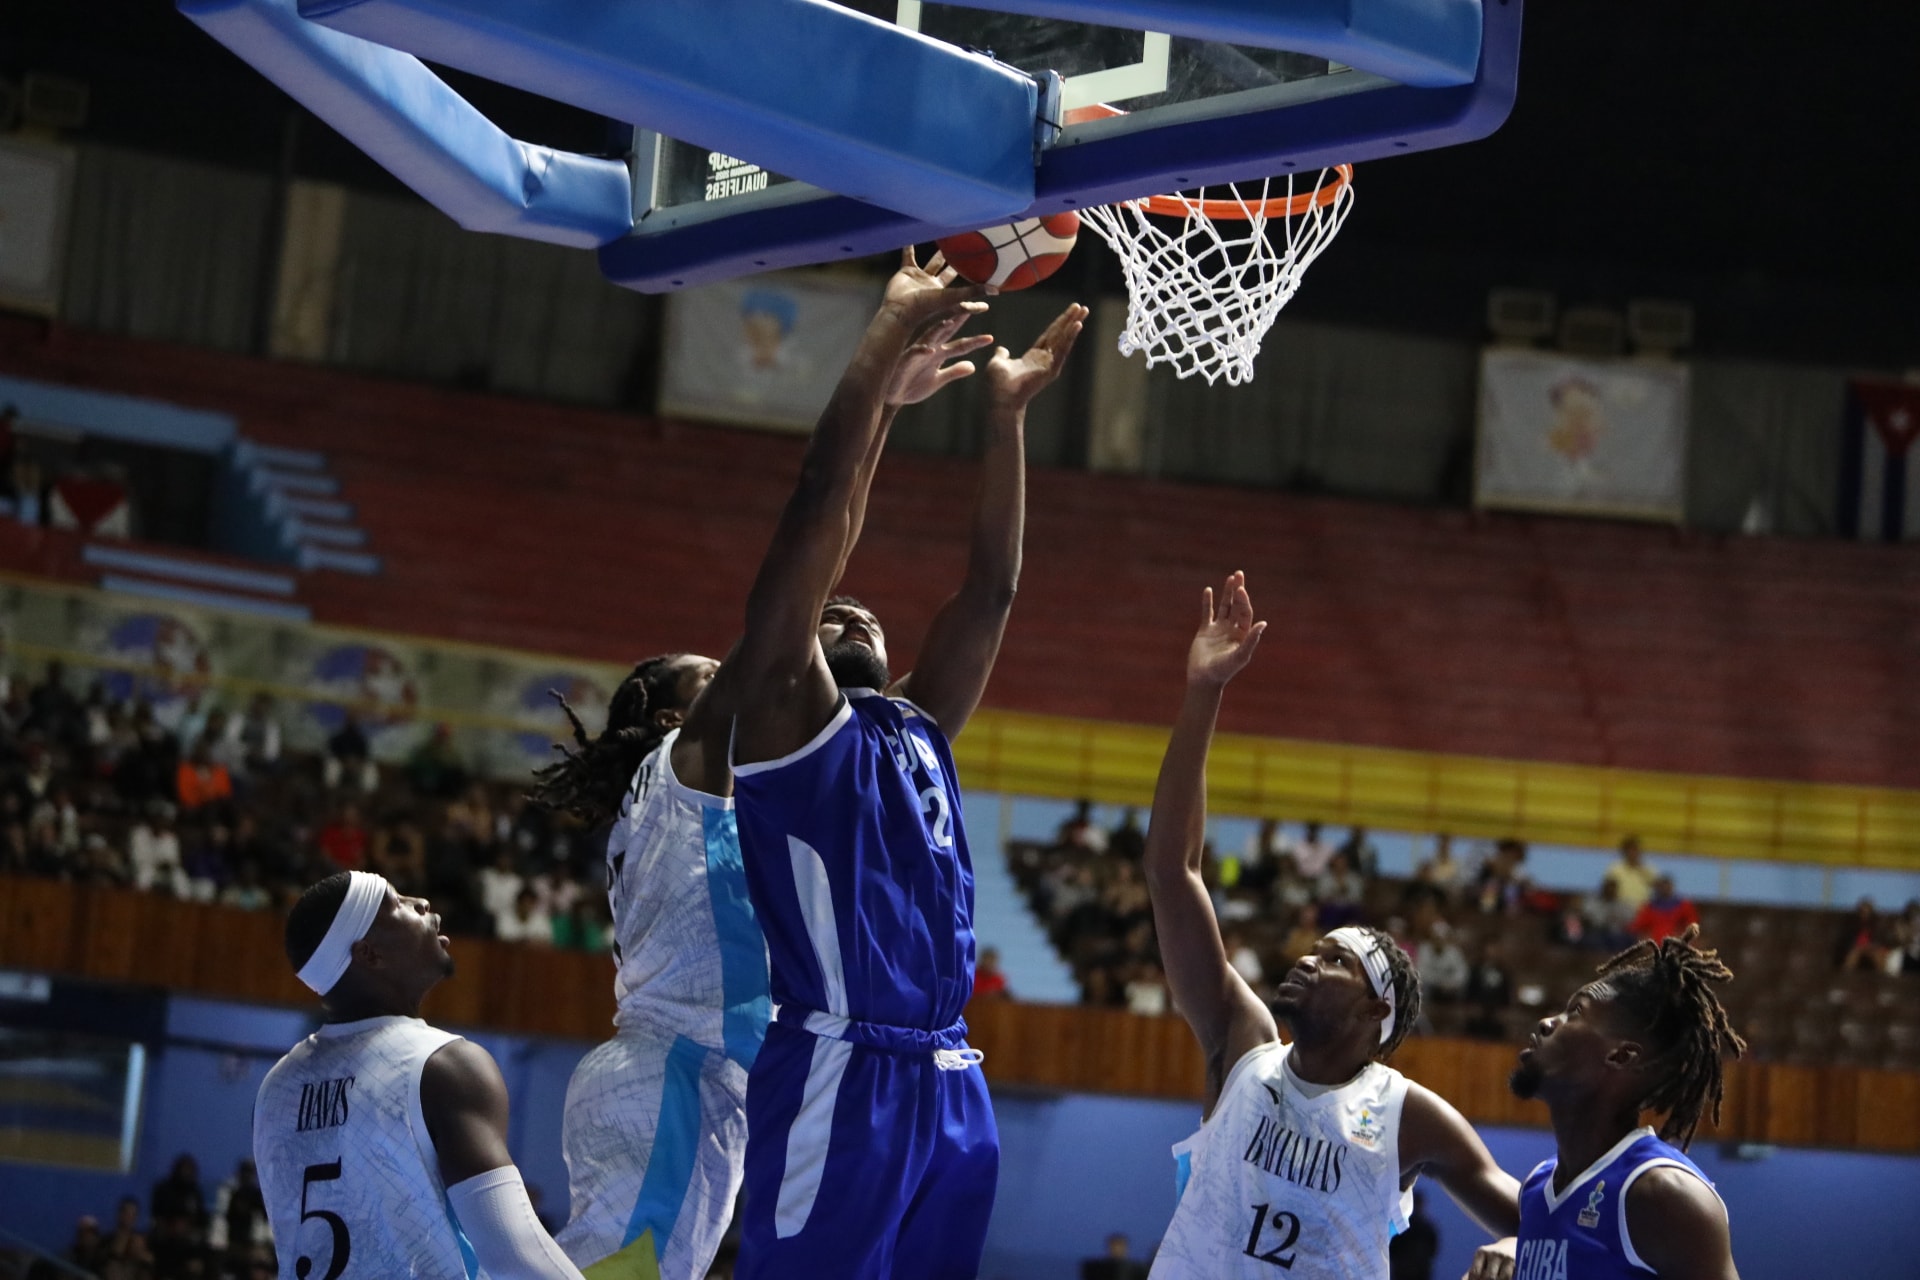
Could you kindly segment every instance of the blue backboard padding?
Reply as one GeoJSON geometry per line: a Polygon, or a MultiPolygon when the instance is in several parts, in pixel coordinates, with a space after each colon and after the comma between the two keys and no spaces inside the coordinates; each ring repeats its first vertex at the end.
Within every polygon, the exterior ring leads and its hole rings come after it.
{"type": "Polygon", "coordinates": [[[236,439],[236,421],[228,414],[192,409],[160,401],[10,377],[0,376],[0,406],[13,405],[26,423],[71,428],[89,435],[163,448],[217,454],[236,439]]]}
{"type": "Polygon", "coordinates": [[[583,156],[520,142],[505,134],[415,57],[304,21],[291,0],[179,0],[180,11],[463,227],[588,249],[628,233],[632,225],[632,179],[624,162],[583,156]]]}
{"type": "Polygon", "coordinates": [[[548,0],[304,0],[299,12],[318,23],[733,156],[871,203],[926,218],[985,224],[1016,214],[1034,199],[1033,139],[1038,92],[1031,78],[1000,64],[821,0],[635,0],[623,3],[552,3],[548,0]]]}
{"type": "MultiPolygon", "coordinates": [[[[1195,122],[1053,149],[1044,155],[1030,217],[1153,193],[1370,160],[1475,141],[1492,133],[1504,122],[1516,98],[1522,0],[1496,1],[1485,8],[1480,73],[1470,86],[1448,89],[1386,88],[1224,119],[1195,122]]],[[[878,253],[968,228],[910,219],[844,199],[832,198],[735,214],[665,232],[629,235],[600,249],[602,272],[613,282],[645,292],[662,292],[762,271],[878,253]]]]}
{"type": "Polygon", "coordinates": [[[967,0],[973,7],[1131,29],[1162,32],[1177,36],[1319,56],[1415,87],[1459,86],[1473,82],[1478,67],[1482,32],[1481,0],[1242,0],[967,0]]]}

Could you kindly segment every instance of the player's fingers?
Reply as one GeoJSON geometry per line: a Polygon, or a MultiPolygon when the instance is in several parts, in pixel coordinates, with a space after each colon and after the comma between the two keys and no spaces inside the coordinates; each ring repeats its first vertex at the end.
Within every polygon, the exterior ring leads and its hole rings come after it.
{"type": "Polygon", "coordinates": [[[901,270],[912,270],[917,268],[916,251],[914,245],[907,245],[902,251],[901,270]]]}
{"type": "Polygon", "coordinates": [[[1203,626],[1209,625],[1215,620],[1214,611],[1214,599],[1212,587],[1203,588],[1203,626]]]}
{"type": "Polygon", "coordinates": [[[976,368],[972,363],[961,362],[943,367],[936,377],[936,389],[943,388],[953,382],[972,375],[976,372],[976,368]]]}
{"type": "Polygon", "coordinates": [[[995,341],[992,334],[972,335],[947,342],[943,347],[948,358],[969,354],[992,345],[995,341]]]}
{"type": "MultiPolygon", "coordinates": [[[[939,276],[948,268],[942,251],[937,249],[924,268],[925,272],[930,275],[939,276]]],[[[910,246],[907,253],[912,254],[912,247],[910,246]]]]}

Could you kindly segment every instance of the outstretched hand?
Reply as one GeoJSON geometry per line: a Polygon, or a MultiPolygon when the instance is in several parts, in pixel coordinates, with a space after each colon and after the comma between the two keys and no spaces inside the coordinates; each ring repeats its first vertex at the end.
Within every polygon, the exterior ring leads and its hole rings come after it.
{"type": "Polygon", "coordinates": [[[974,364],[959,359],[994,343],[992,335],[974,335],[956,339],[957,332],[977,313],[963,310],[933,322],[902,355],[896,366],[886,397],[888,405],[900,406],[922,402],[953,382],[972,375],[976,371],[974,364]]]}
{"type": "Polygon", "coordinates": [[[1469,1271],[1463,1280],[1514,1280],[1517,1240],[1513,1237],[1507,1237],[1479,1248],[1476,1252],[1469,1271]]]}
{"type": "Polygon", "coordinates": [[[983,298],[989,293],[986,287],[973,284],[955,284],[956,274],[937,252],[923,269],[918,263],[914,247],[909,246],[902,251],[902,263],[886,286],[883,310],[892,313],[915,331],[956,311],[978,313],[988,310],[983,298]]]}
{"type": "Polygon", "coordinates": [[[989,390],[996,408],[1021,409],[1057,378],[1082,330],[1089,309],[1077,303],[1068,306],[1049,326],[1024,355],[1015,360],[1005,348],[998,348],[988,366],[989,390]]]}
{"type": "Polygon", "coordinates": [[[1244,573],[1237,571],[1228,577],[1218,597],[1210,587],[1205,590],[1203,620],[1190,646],[1187,667],[1188,684],[1224,685],[1248,664],[1267,624],[1255,621],[1244,573]]]}

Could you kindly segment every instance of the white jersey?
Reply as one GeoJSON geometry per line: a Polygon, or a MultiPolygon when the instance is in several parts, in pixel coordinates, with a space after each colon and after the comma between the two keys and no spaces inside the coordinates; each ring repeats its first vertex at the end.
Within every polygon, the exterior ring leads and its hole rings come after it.
{"type": "Polygon", "coordinates": [[[766,946],[748,899],[732,801],[688,788],[674,775],[670,754],[680,731],[674,730],[639,766],[607,839],[608,879],[615,935],[617,1025],[657,1035],[671,1032],[724,1051],[744,1065],[751,1063],[769,1016],[766,946]]]}
{"type": "Polygon", "coordinates": [[[1304,1083],[1286,1066],[1291,1047],[1275,1042],[1250,1050],[1231,1070],[1213,1114],[1195,1135],[1174,1148],[1181,1191],[1177,1207],[1152,1269],[1152,1280],[1276,1280],[1384,1280],[1389,1271],[1388,1241],[1409,1224],[1412,1190],[1401,1186],[1399,1127],[1409,1082],[1398,1071],[1372,1062],[1352,1082],[1326,1089],[1304,1083]]]}
{"type": "Polygon", "coordinates": [[[391,1016],[323,1026],[284,1056],[266,1075],[255,1106],[253,1147],[261,1189],[277,1249],[281,1280],[378,1280],[408,1276],[420,1280],[469,1280],[479,1272],[450,1207],[421,1109],[419,1081],[428,1057],[458,1037],[411,1017],[391,1016]]]}

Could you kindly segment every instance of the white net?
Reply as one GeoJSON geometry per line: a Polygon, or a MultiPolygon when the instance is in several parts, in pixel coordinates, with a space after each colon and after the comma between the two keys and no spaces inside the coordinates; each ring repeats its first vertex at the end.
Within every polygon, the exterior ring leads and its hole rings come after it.
{"type": "Polygon", "coordinates": [[[1197,374],[1237,386],[1251,380],[1262,341],[1280,312],[1298,290],[1306,269],[1333,240],[1353,204],[1351,168],[1324,169],[1313,183],[1290,176],[1209,192],[1151,198],[1086,209],[1084,216],[1121,259],[1129,295],[1128,321],[1119,343],[1123,355],[1144,351],[1148,365],[1170,364],[1182,379],[1197,374]]]}

